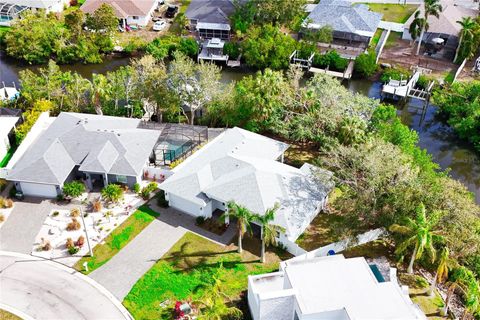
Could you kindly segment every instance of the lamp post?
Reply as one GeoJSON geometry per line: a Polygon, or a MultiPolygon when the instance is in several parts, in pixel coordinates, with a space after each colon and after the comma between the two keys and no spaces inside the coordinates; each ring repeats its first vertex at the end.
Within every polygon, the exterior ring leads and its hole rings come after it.
{"type": "Polygon", "coordinates": [[[93,256],[93,252],[90,244],[90,240],[88,234],[86,224],[84,218],[84,216],[82,208],[80,206],[80,210],[82,222],[83,223],[86,236],[87,243],[89,250],[89,254],[92,258],[93,256]]]}

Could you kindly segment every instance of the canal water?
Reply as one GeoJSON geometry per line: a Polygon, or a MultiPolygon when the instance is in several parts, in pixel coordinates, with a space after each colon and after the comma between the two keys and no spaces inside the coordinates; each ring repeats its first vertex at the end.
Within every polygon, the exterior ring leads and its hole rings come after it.
{"type": "MultiPolygon", "coordinates": [[[[434,161],[438,163],[442,169],[449,169],[452,177],[462,182],[475,194],[476,202],[480,204],[480,156],[474,152],[472,148],[464,142],[458,139],[448,126],[436,117],[436,107],[431,105],[428,109],[423,120],[422,116],[422,101],[413,100],[406,104],[397,104],[398,111],[403,123],[418,132],[420,147],[425,148],[432,156],[434,161]]],[[[91,78],[93,73],[105,73],[129,64],[129,58],[106,58],[103,63],[92,65],[77,64],[59,66],[64,71],[74,71],[87,78],[91,78]]],[[[17,61],[5,57],[4,53],[0,52],[0,80],[9,86],[14,82],[18,85],[18,75],[21,70],[27,69],[36,70],[38,66],[21,65],[17,61]]],[[[364,80],[352,80],[344,84],[353,92],[358,92],[373,98],[380,98],[381,88],[381,83],[364,80]]],[[[237,70],[227,69],[222,72],[222,82],[236,81],[251,73],[243,70],[237,70]]]]}

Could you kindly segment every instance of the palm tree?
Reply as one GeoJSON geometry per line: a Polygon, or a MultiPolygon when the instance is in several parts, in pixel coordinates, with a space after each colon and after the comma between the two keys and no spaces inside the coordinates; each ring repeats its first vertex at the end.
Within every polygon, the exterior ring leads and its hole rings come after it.
{"type": "Polygon", "coordinates": [[[440,253],[436,273],[432,284],[431,284],[429,293],[432,297],[434,295],[437,284],[437,283],[441,283],[445,281],[447,279],[448,275],[450,259],[449,256],[449,252],[448,247],[443,247],[440,253]]]}
{"type": "Polygon", "coordinates": [[[280,207],[276,204],[271,208],[266,210],[265,214],[263,216],[257,215],[256,220],[262,224],[261,229],[261,238],[262,242],[261,251],[261,262],[265,264],[265,245],[275,245],[280,232],[284,232],[285,228],[269,223],[274,220],[276,210],[280,207]]]}
{"type": "Polygon", "coordinates": [[[414,19],[412,22],[409,27],[409,32],[414,42],[421,35],[422,31],[424,28],[428,29],[428,23],[425,19],[421,14],[420,10],[415,11],[414,19]]]}
{"type": "Polygon", "coordinates": [[[474,43],[478,26],[476,22],[470,17],[462,17],[462,20],[456,22],[462,26],[462,29],[460,33],[460,38],[458,46],[456,50],[454,61],[456,61],[461,51],[460,57],[470,59],[475,53],[475,48],[474,43]]]}
{"type": "Polygon", "coordinates": [[[443,308],[441,308],[440,313],[442,316],[446,316],[448,313],[450,302],[454,292],[458,289],[462,292],[465,297],[468,293],[469,279],[468,273],[467,273],[465,268],[461,267],[458,270],[457,274],[454,278],[454,280],[448,283],[448,287],[446,299],[443,308]]]}
{"type": "Polygon", "coordinates": [[[434,214],[427,220],[424,204],[420,203],[416,210],[416,218],[415,220],[408,218],[405,226],[394,224],[389,227],[390,231],[408,236],[408,237],[404,242],[400,244],[396,250],[396,254],[403,254],[409,247],[414,246],[414,248],[407,271],[409,274],[413,273],[413,267],[415,260],[421,258],[424,252],[427,251],[431,258],[432,262],[435,261],[436,255],[436,251],[433,245],[434,242],[443,240],[443,237],[438,234],[438,232],[433,230],[433,229],[438,221],[438,215],[434,214]]]}
{"type": "Polygon", "coordinates": [[[231,216],[237,218],[238,238],[238,253],[242,253],[243,250],[242,245],[242,237],[247,230],[251,234],[251,224],[255,217],[253,213],[245,207],[237,204],[233,202],[229,202],[227,206],[228,210],[222,217],[225,221],[225,218],[231,216]]]}
{"type": "MultiPolygon", "coordinates": [[[[203,319],[207,320],[211,319],[215,320],[230,319],[241,319],[243,315],[242,311],[235,307],[229,307],[225,302],[227,299],[230,303],[230,298],[225,294],[223,292],[221,285],[222,285],[221,281],[217,276],[213,276],[214,281],[214,285],[208,290],[208,294],[198,301],[192,303],[200,306],[199,311],[199,316],[197,319],[201,320],[203,319]]],[[[219,269],[219,274],[223,269],[222,265],[219,269]]]]}
{"type": "Polygon", "coordinates": [[[421,16],[418,10],[415,14],[415,18],[409,28],[412,38],[417,39],[413,36],[418,34],[418,30],[420,30],[419,35],[419,41],[416,54],[417,55],[419,54],[421,45],[425,31],[428,31],[429,26],[428,21],[428,17],[431,16],[439,17],[439,13],[443,10],[442,6],[439,0],[425,0],[424,5],[424,10],[423,17],[419,17],[421,16]],[[412,31],[416,31],[413,34],[412,31]]]}

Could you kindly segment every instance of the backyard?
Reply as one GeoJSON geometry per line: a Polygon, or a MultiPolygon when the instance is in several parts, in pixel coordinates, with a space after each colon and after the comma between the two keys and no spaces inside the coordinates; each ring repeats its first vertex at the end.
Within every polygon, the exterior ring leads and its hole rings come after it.
{"type": "Polygon", "coordinates": [[[382,20],[385,21],[400,23],[405,23],[408,19],[417,9],[419,5],[409,4],[404,5],[398,4],[394,4],[372,3],[368,3],[370,10],[379,13],[383,14],[382,20]]]}
{"type": "Polygon", "coordinates": [[[110,234],[105,238],[103,243],[96,245],[93,249],[93,257],[88,257],[86,256],[79,260],[74,266],[75,269],[84,273],[87,274],[100,267],[107,262],[133,239],[155,219],[159,214],[151,209],[146,205],[139,207],[139,208],[110,234]],[[88,262],[88,272],[84,270],[83,263],[88,262]]]}
{"type": "Polygon", "coordinates": [[[247,308],[242,303],[243,292],[247,289],[247,276],[270,272],[277,270],[279,261],[290,258],[288,254],[281,252],[276,253],[268,251],[266,264],[260,263],[257,251],[259,251],[259,240],[247,238],[243,245],[245,250],[240,256],[235,245],[222,246],[195,234],[188,232],[137,282],[122,302],[136,319],[171,319],[172,309],[176,301],[203,300],[211,291],[214,285],[218,285],[228,304],[232,304],[243,310],[245,314],[247,308]]]}

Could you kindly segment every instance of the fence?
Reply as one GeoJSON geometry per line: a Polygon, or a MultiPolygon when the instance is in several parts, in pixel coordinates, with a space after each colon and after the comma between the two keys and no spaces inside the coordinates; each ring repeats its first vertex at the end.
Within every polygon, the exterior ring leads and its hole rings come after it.
{"type": "Polygon", "coordinates": [[[290,260],[306,259],[318,257],[327,256],[330,251],[337,253],[342,252],[348,248],[353,247],[364,244],[376,240],[385,234],[386,230],[383,228],[376,228],[378,229],[371,230],[355,237],[352,237],[324,246],[312,251],[304,253],[301,253],[302,248],[300,250],[296,249],[292,244],[291,248],[294,250],[291,252],[289,246],[287,246],[287,250],[292,254],[296,256],[290,260]]]}

